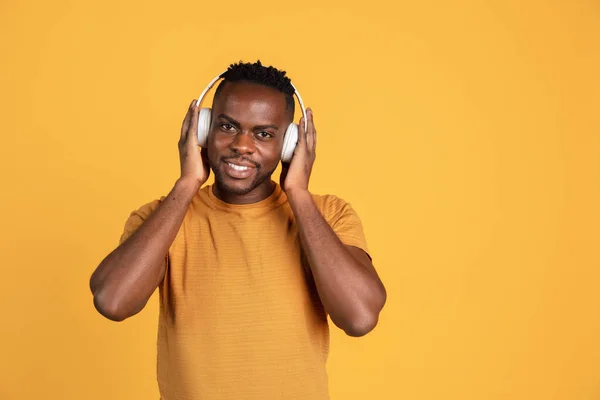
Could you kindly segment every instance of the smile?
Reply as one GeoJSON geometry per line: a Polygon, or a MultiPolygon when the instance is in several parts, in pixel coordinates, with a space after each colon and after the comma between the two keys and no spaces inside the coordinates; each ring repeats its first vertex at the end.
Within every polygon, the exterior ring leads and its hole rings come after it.
{"type": "Polygon", "coordinates": [[[242,166],[231,163],[228,162],[227,164],[234,169],[238,171],[245,171],[250,169],[250,167],[246,166],[242,166]]]}
{"type": "Polygon", "coordinates": [[[223,161],[224,169],[225,174],[229,177],[235,179],[246,179],[254,175],[257,170],[257,166],[252,165],[243,161],[238,162],[241,164],[246,164],[244,165],[239,165],[239,164],[227,161],[223,161]]]}

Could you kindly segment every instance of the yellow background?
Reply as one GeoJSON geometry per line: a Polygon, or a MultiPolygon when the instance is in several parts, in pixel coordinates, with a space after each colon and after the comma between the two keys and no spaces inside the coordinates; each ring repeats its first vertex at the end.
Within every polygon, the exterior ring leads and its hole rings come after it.
{"type": "Polygon", "coordinates": [[[600,6],[597,1],[370,1],[366,2],[202,1],[5,1],[0,2],[0,105],[2,209],[0,303],[0,399],[158,399],[155,380],[156,296],[141,314],[120,324],[104,320],[93,308],[87,280],[101,259],[115,247],[129,211],[169,191],[179,173],[177,146],[180,124],[191,98],[197,97],[208,81],[231,62],[260,60],[286,70],[313,111],[318,132],[318,157],[310,187],[316,193],[335,193],[353,204],[362,217],[374,259],[390,295],[377,329],[366,337],[353,340],[334,330],[329,368],[332,400],[385,399],[539,399],[600,400],[600,185],[600,6]]]}

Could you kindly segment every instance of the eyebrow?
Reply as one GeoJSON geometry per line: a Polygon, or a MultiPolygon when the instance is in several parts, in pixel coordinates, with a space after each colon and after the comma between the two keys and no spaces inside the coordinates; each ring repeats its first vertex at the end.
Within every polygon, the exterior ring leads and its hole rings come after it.
{"type": "MultiPolygon", "coordinates": [[[[226,120],[233,125],[239,128],[241,125],[239,122],[232,118],[224,114],[220,114],[218,117],[226,120]]],[[[254,126],[253,130],[258,130],[267,129],[272,128],[270,129],[278,130],[278,126],[271,124],[267,124],[265,125],[260,125],[254,126]]]]}

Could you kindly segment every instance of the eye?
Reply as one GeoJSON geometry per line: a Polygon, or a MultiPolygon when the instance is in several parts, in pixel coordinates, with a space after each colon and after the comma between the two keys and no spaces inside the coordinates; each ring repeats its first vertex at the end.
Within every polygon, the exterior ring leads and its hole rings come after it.
{"type": "Polygon", "coordinates": [[[270,133],[265,131],[260,131],[262,132],[258,132],[257,134],[260,139],[269,139],[273,137],[274,137],[274,135],[270,133]]]}
{"type": "Polygon", "coordinates": [[[231,124],[227,123],[224,123],[220,124],[221,129],[225,130],[226,131],[231,132],[235,130],[235,127],[231,124]]]}

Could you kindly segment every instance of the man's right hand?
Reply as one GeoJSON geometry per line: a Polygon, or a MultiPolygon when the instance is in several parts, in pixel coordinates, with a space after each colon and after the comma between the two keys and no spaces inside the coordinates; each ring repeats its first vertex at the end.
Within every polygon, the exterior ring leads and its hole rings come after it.
{"type": "Polygon", "coordinates": [[[196,182],[200,186],[206,182],[210,174],[210,169],[208,159],[207,150],[200,148],[197,135],[198,129],[198,123],[199,109],[196,105],[196,100],[193,100],[188,109],[188,111],[182,125],[181,134],[178,146],[179,148],[181,171],[181,180],[196,182]]]}

